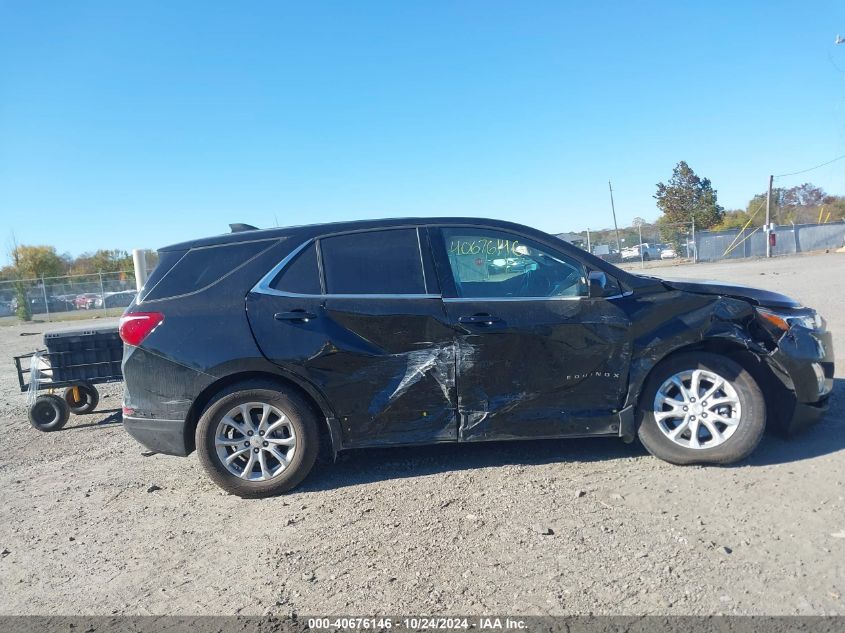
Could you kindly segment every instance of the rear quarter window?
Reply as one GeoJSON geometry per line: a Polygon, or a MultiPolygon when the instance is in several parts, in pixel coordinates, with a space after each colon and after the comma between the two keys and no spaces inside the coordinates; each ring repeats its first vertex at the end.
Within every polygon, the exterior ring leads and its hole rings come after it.
{"type": "Polygon", "coordinates": [[[169,266],[164,274],[159,276],[157,283],[152,284],[155,280],[151,277],[145,287],[150,287],[139,297],[139,301],[151,301],[183,295],[201,290],[217,282],[265,250],[276,244],[276,240],[256,241],[197,248],[186,251],[172,251],[181,254],[172,264],[169,260],[174,258],[167,250],[160,253],[162,258],[156,269],[156,274],[164,265],[169,266]]]}
{"type": "Polygon", "coordinates": [[[321,294],[318,261],[315,244],[311,243],[289,263],[275,280],[271,283],[271,287],[276,290],[297,294],[316,295],[321,294]]]}

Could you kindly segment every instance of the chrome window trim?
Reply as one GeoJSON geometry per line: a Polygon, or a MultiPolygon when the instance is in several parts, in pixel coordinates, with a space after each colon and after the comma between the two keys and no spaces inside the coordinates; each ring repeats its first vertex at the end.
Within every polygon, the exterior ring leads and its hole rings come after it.
{"type": "MultiPolygon", "coordinates": [[[[586,296],[564,297],[444,297],[440,294],[326,294],[306,294],[283,291],[272,288],[270,284],[295,257],[314,242],[319,242],[319,238],[309,238],[293,250],[259,280],[250,292],[260,294],[293,298],[316,299],[440,299],[445,302],[452,303],[513,301],[569,301],[590,299],[586,296]]],[[[632,295],[632,290],[624,293],[607,297],[601,297],[601,299],[610,300],[632,295]]],[[[318,248],[318,272],[322,288],[324,283],[321,272],[321,253],[318,248]]],[[[420,261],[423,266],[423,275],[425,280],[424,262],[420,261]]],[[[419,239],[419,229],[417,233],[419,239]]]]}
{"type": "MultiPolygon", "coordinates": [[[[577,301],[590,299],[590,297],[584,296],[576,296],[572,297],[560,296],[551,296],[549,297],[448,297],[443,298],[443,302],[452,303],[483,302],[501,302],[524,301],[577,301]]],[[[633,294],[632,290],[624,293],[605,297],[596,297],[595,299],[609,300],[621,298],[633,294]]]]}
{"type": "Polygon", "coordinates": [[[470,297],[464,297],[444,298],[443,301],[451,303],[472,302],[502,302],[525,301],[574,301],[588,298],[581,296],[568,297],[562,296],[555,297],[480,297],[476,298],[470,297]]]}
{"type": "MultiPolygon", "coordinates": [[[[293,298],[322,299],[442,299],[442,294],[330,294],[326,293],[318,294],[306,294],[283,291],[270,287],[273,281],[293,259],[314,242],[319,242],[317,238],[310,238],[298,246],[286,256],[282,260],[260,279],[250,292],[260,294],[293,298]]],[[[318,251],[318,266],[319,268],[321,259],[318,251]]]]}

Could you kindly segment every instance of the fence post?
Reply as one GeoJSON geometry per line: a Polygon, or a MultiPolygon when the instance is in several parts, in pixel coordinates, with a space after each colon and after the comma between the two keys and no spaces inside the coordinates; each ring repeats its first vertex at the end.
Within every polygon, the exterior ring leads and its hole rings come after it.
{"type": "Polygon", "coordinates": [[[48,322],[51,322],[51,318],[50,314],[48,301],[47,297],[45,280],[43,274],[41,277],[42,291],[43,297],[45,304],[45,309],[47,317],[48,322]]]}
{"type": "Polygon", "coordinates": [[[769,177],[766,201],[766,226],[765,233],[766,245],[765,243],[766,251],[766,257],[768,258],[772,257],[772,251],[771,238],[772,228],[770,211],[773,181],[773,177],[771,174],[769,177]]]}
{"type": "Polygon", "coordinates": [[[99,277],[99,281],[101,293],[100,292],[101,300],[101,308],[104,312],[106,310],[104,290],[103,277],[102,272],[98,272],[99,277]]]}
{"type": "Polygon", "coordinates": [[[136,290],[140,292],[147,279],[147,272],[146,258],[144,249],[133,249],[133,263],[135,272],[136,290]]]}
{"type": "Polygon", "coordinates": [[[692,217],[692,224],[691,228],[693,249],[693,263],[697,263],[698,261],[697,246],[695,232],[695,225],[694,214],[692,217]]]}
{"type": "Polygon", "coordinates": [[[639,248],[641,263],[641,268],[644,268],[644,255],[643,251],[642,232],[642,224],[640,221],[638,224],[639,248]]]}

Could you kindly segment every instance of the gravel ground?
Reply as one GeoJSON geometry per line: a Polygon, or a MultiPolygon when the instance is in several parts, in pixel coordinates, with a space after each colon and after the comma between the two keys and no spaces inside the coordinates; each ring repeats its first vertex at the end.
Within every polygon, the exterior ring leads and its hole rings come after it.
{"type": "MultiPolygon", "coordinates": [[[[845,614],[845,382],[840,368],[832,408],[825,422],[791,442],[767,436],[752,458],[734,467],[674,467],[647,456],[641,447],[612,440],[577,440],[359,451],[343,455],[339,464],[320,466],[297,492],[278,498],[251,502],[223,494],[205,477],[195,457],[146,456],[119,424],[120,386],[107,387],[98,413],[73,419],[62,433],[42,434],[29,427],[9,357],[38,347],[47,323],[0,327],[0,418],[6,430],[0,442],[0,614],[423,614],[845,614]]],[[[783,291],[822,311],[834,332],[845,332],[845,253],[762,261],[662,268],[648,272],[669,276],[724,279],[783,291]]],[[[842,335],[837,340],[837,357],[845,358],[842,335]]]]}

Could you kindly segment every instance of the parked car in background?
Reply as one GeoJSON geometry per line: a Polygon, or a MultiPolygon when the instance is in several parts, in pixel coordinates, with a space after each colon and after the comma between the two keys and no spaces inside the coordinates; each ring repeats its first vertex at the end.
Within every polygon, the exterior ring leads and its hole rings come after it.
{"type": "Polygon", "coordinates": [[[67,311],[75,310],[76,308],[75,300],[77,295],[75,294],[63,294],[61,295],[55,295],[55,299],[64,303],[65,307],[67,311]]]}
{"type": "Polygon", "coordinates": [[[137,295],[137,290],[124,290],[126,291],[106,292],[102,302],[106,308],[117,307],[125,307],[130,305],[137,295]]]}
{"type": "Polygon", "coordinates": [[[605,244],[594,246],[591,253],[607,262],[616,263],[621,261],[620,251],[605,244]]]}
{"type": "MultiPolygon", "coordinates": [[[[43,294],[28,294],[27,299],[29,306],[29,310],[31,314],[43,314],[47,312],[54,313],[69,311],[71,309],[66,301],[54,296],[48,295],[46,305],[43,294]]],[[[18,300],[14,297],[10,306],[13,313],[16,313],[18,308],[18,300]]]]}
{"type": "Polygon", "coordinates": [[[553,236],[515,223],[465,218],[428,218],[352,222],[237,232],[159,249],[159,264],[122,318],[125,429],[151,451],[184,456],[196,450],[209,477],[228,492],[248,497],[278,494],[301,483],[321,450],[330,457],[342,450],[375,446],[594,436],[639,440],[654,455],[675,464],[730,464],[751,454],[768,425],[789,432],[820,419],[828,407],[834,376],[833,341],[823,319],[813,310],[779,293],[715,282],[670,281],[629,273],[553,236]],[[488,263],[515,257],[530,263],[514,274],[490,276],[488,263]]]}
{"type": "Polygon", "coordinates": [[[660,260],[668,260],[677,258],[677,254],[674,248],[670,246],[663,249],[660,253],[660,260]]]}
{"type": "Polygon", "coordinates": [[[92,309],[96,307],[97,301],[101,299],[98,293],[84,293],[76,296],[75,301],[75,305],[77,309],[92,309]]]}
{"type": "Polygon", "coordinates": [[[641,259],[647,261],[660,258],[660,249],[647,243],[643,243],[634,246],[623,248],[621,252],[621,257],[623,262],[627,262],[641,259]]]}

